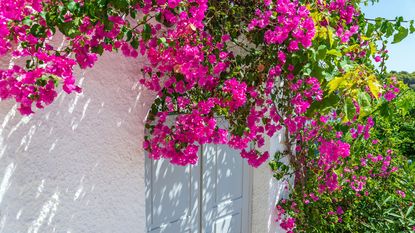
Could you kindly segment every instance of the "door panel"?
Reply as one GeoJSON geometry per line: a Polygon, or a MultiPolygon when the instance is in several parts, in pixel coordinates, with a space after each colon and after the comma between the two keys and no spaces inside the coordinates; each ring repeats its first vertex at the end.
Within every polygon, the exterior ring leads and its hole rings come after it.
{"type": "Polygon", "coordinates": [[[187,232],[191,233],[199,231],[199,202],[200,190],[199,186],[200,174],[200,166],[190,166],[183,167],[171,165],[167,160],[162,160],[154,161],[147,158],[146,161],[146,201],[147,223],[147,231],[153,233],[170,233],[187,232]]]}
{"type": "Polygon", "coordinates": [[[204,233],[245,233],[249,232],[249,214],[250,180],[250,171],[248,166],[244,160],[240,157],[239,152],[223,145],[205,145],[203,148],[202,171],[203,175],[202,194],[203,198],[202,203],[202,224],[204,233]]]}
{"type": "Polygon", "coordinates": [[[214,231],[212,232],[228,233],[237,232],[241,232],[242,218],[240,217],[242,217],[240,213],[237,213],[233,215],[228,215],[224,217],[217,219],[214,223],[214,231]]]}

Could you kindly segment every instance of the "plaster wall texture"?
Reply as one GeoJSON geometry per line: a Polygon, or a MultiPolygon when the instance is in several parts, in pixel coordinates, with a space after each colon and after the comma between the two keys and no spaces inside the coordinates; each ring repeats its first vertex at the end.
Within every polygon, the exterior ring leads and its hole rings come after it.
{"type": "MultiPolygon", "coordinates": [[[[83,94],[71,94],[61,93],[54,103],[30,117],[23,117],[16,110],[17,106],[11,101],[0,101],[0,233],[40,233],[44,232],[69,233],[140,233],[145,232],[145,211],[144,152],[141,147],[143,138],[145,117],[155,95],[136,83],[144,60],[124,58],[121,54],[106,54],[99,60],[94,68],[83,71],[78,70],[79,83],[83,88],[83,94]]],[[[275,182],[269,167],[265,164],[254,170],[252,206],[252,233],[270,233],[283,232],[275,224],[275,204],[282,195],[281,183],[275,182]]],[[[267,141],[267,147],[272,154],[281,149],[281,136],[277,136],[267,141]]],[[[9,60],[3,58],[0,62],[0,67],[4,68],[9,65],[9,60]]]]}
{"type": "MultiPolygon", "coordinates": [[[[71,94],[61,93],[54,103],[43,110],[38,110],[33,116],[23,117],[16,111],[16,107],[12,101],[0,101],[0,232],[11,233],[64,232],[68,233],[89,232],[105,233],[114,232],[118,233],[144,232],[145,223],[144,153],[141,147],[144,129],[144,119],[155,95],[137,84],[139,77],[142,61],[125,58],[118,54],[108,54],[101,58],[94,68],[84,71],[77,71],[77,76],[83,89],[83,94],[71,94]]],[[[1,61],[1,67],[8,66],[9,61],[5,59],[1,61]]]]}
{"type": "MultiPolygon", "coordinates": [[[[252,233],[282,233],[287,231],[282,229],[276,221],[277,215],[275,207],[280,200],[288,194],[284,188],[284,184],[274,178],[272,172],[267,163],[263,163],[259,168],[253,170],[253,181],[252,204],[252,233]]],[[[272,137],[266,139],[264,149],[268,150],[272,157],[277,152],[282,152],[286,149],[282,143],[284,139],[284,130],[282,130],[272,137]]]]}

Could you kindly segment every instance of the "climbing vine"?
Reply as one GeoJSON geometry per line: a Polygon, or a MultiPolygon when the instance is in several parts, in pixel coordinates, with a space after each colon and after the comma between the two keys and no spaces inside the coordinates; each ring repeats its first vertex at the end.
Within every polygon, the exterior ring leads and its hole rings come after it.
{"type": "MultiPolygon", "coordinates": [[[[117,51],[133,59],[144,55],[150,64],[143,67],[140,83],[157,94],[147,119],[146,127],[149,133],[144,140],[144,148],[152,159],[168,159],[172,164],[185,165],[198,163],[199,145],[210,143],[224,144],[241,151],[241,155],[254,168],[269,160],[269,152],[263,149],[266,138],[284,132],[285,151],[272,156],[270,165],[277,179],[295,176],[295,182],[289,185],[296,195],[304,195],[303,202],[316,201],[322,196],[336,193],[350,186],[357,196],[364,192],[368,178],[360,174],[360,168],[369,166],[373,176],[388,177],[399,169],[391,165],[393,151],[375,151],[385,156],[373,157],[370,150],[378,142],[370,135],[374,124],[373,115],[382,104],[393,100],[400,91],[400,84],[387,76],[385,62],[388,58],[387,42],[398,43],[415,30],[413,21],[407,22],[400,18],[392,21],[379,18],[374,20],[366,19],[359,6],[369,3],[363,0],[254,0],[238,1],[178,0],[0,0],[0,56],[12,56],[13,65],[0,71],[0,99],[15,99],[22,114],[29,115],[53,102],[61,87],[66,93],[81,92],[73,72],[75,66],[85,69],[93,66],[102,53],[117,51]],[[66,39],[62,45],[56,46],[51,40],[60,33],[66,39]],[[357,148],[356,140],[364,140],[368,145],[364,151],[357,148]],[[361,167],[353,168],[357,158],[361,159],[361,167]],[[218,119],[226,119],[227,125],[219,124],[218,119]],[[288,158],[288,163],[281,162],[281,158],[288,158]],[[316,180],[310,188],[310,179],[316,180]]],[[[289,231],[295,229],[295,219],[286,215],[283,207],[279,206],[281,226],[289,231]]],[[[345,211],[338,209],[336,217],[345,211]]]]}

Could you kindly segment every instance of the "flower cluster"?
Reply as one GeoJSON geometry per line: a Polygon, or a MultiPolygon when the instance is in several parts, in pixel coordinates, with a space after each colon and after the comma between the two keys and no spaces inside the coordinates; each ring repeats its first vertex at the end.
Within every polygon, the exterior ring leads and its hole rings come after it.
{"type": "MultiPolygon", "coordinates": [[[[328,3],[326,1],[318,0],[321,8],[328,11],[328,13],[334,15],[338,15],[339,18],[337,22],[335,27],[336,31],[336,35],[340,38],[342,43],[346,43],[349,42],[350,38],[358,33],[359,27],[357,23],[357,17],[361,14],[354,6],[351,1],[347,0],[335,0],[328,3]]],[[[327,20],[320,22],[323,26],[328,24],[327,20]]]]}
{"type": "MultiPolygon", "coordinates": [[[[111,16],[107,19],[114,26],[109,30],[104,29],[104,24],[100,22],[91,23],[90,17],[80,17],[73,15],[70,9],[60,8],[58,14],[64,14],[64,23],[75,23],[79,25],[79,34],[71,34],[70,31],[64,32],[65,40],[64,49],[52,43],[56,28],[42,16],[43,6],[47,6],[50,1],[27,0],[23,1],[1,1],[0,18],[0,54],[10,54],[14,62],[11,68],[0,70],[0,99],[14,98],[20,105],[18,110],[25,115],[33,114],[33,104],[37,108],[41,108],[52,103],[57,95],[56,87],[60,84],[66,93],[78,92],[82,91],[76,84],[76,80],[73,73],[74,66],[78,65],[82,68],[92,67],[97,59],[99,49],[104,49],[108,51],[121,47],[123,43],[117,40],[121,27],[126,23],[118,16],[111,16]],[[27,61],[25,66],[20,65],[23,61],[27,61]],[[22,20],[25,23],[14,23],[22,20]]],[[[77,4],[82,4],[79,0],[77,4]]]]}
{"type": "Polygon", "coordinates": [[[392,84],[385,84],[384,87],[385,91],[386,89],[386,93],[383,94],[383,96],[387,101],[391,101],[396,98],[396,96],[400,91],[400,90],[397,86],[398,83],[396,77],[391,77],[392,84]]]}
{"type": "Polygon", "coordinates": [[[300,43],[305,48],[310,47],[315,33],[315,28],[313,19],[311,18],[309,10],[304,6],[300,5],[298,1],[283,0],[274,2],[265,1],[263,10],[257,9],[256,14],[256,18],[252,20],[248,26],[249,31],[255,28],[268,28],[264,35],[264,40],[266,44],[279,44],[288,43],[288,51],[293,52],[298,51],[300,43]]]}

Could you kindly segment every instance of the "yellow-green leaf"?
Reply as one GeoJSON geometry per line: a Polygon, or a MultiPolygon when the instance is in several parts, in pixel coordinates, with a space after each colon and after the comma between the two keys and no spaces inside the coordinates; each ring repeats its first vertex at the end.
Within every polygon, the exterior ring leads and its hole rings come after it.
{"type": "Polygon", "coordinates": [[[368,79],[368,83],[367,83],[369,87],[370,91],[375,98],[378,99],[381,92],[382,91],[380,83],[378,81],[374,75],[370,75],[368,79]]]}
{"type": "Polygon", "coordinates": [[[346,48],[345,50],[346,54],[347,52],[351,52],[355,51],[355,50],[360,48],[361,47],[360,44],[356,44],[352,45],[346,48]]]}
{"type": "Polygon", "coordinates": [[[334,42],[333,36],[333,32],[330,28],[329,30],[327,30],[328,37],[329,39],[330,47],[332,47],[334,42]]]}
{"type": "Polygon", "coordinates": [[[361,36],[361,39],[365,41],[371,40],[370,39],[370,38],[365,36],[361,36]]]}
{"type": "Polygon", "coordinates": [[[343,56],[342,55],[342,53],[340,51],[333,49],[330,50],[329,51],[328,49],[327,54],[332,55],[339,57],[343,56]]]}
{"type": "Polygon", "coordinates": [[[333,79],[328,83],[329,91],[329,93],[331,93],[339,88],[339,87],[344,80],[345,82],[345,78],[343,77],[337,77],[333,79]]]}
{"type": "Polygon", "coordinates": [[[371,42],[369,43],[371,54],[372,55],[376,54],[377,50],[375,43],[371,42]]]}

